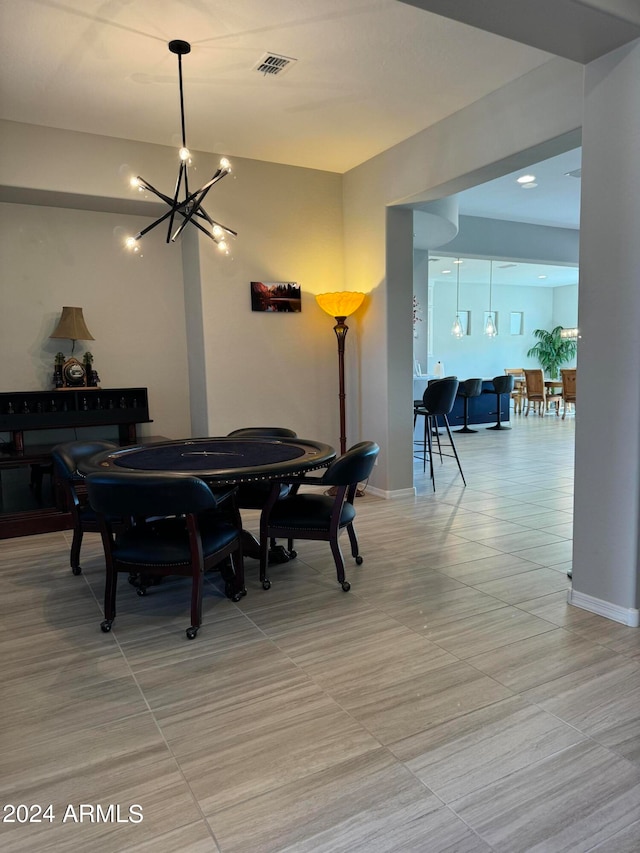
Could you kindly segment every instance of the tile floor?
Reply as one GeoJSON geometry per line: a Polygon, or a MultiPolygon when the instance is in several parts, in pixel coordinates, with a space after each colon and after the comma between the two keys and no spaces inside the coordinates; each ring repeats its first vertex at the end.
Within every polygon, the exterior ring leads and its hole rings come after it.
{"type": "Polygon", "coordinates": [[[2,699],[0,784],[5,804],[52,806],[53,821],[0,823],[2,851],[113,851],[256,853],[387,853],[447,853],[592,851],[622,853],[640,850],[640,632],[566,605],[567,570],[571,565],[573,419],[516,417],[513,430],[456,437],[469,487],[463,489],[453,459],[436,466],[436,494],[418,464],[418,497],[385,501],[366,494],[357,505],[363,566],[347,561],[352,590],[346,595],[336,583],[330,552],[325,543],[299,542],[297,561],[271,569],[272,590],[260,589],[256,562],[247,559],[248,595],[238,606],[222,596],[215,574],[207,582],[203,627],[196,641],[187,642],[188,582],[168,581],[140,599],[123,578],[119,590],[119,610],[112,634],[101,634],[102,558],[98,536],[85,537],[82,577],[68,571],[69,532],[0,541],[2,699]],[[90,820],[96,805],[120,807],[104,821],[90,820]],[[142,822],[129,822],[131,804],[142,806],[142,822]]]}

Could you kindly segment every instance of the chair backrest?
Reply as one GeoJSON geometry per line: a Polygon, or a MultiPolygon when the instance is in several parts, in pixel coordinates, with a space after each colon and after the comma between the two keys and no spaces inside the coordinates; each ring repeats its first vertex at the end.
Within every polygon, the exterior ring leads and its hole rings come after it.
{"type": "Polygon", "coordinates": [[[575,402],[576,396],[576,378],[577,370],[574,368],[570,369],[561,369],[562,389],[562,395],[565,400],[569,402],[575,402]]]}
{"type": "Polygon", "coordinates": [[[327,469],[322,479],[323,484],[339,486],[347,486],[356,484],[367,479],[370,475],[380,450],[377,443],[369,441],[363,441],[354,445],[344,454],[332,462],[327,469]]]}
{"type": "Polygon", "coordinates": [[[277,427],[249,427],[247,428],[241,428],[231,431],[227,436],[244,436],[248,437],[255,436],[271,437],[278,438],[296,438],[297,434],[292,429],[277,427]]]}
{"type": "Polygon", "coordinates": [[[513,375],[514,377],[518,377],[522,378],[524,375],[524,368],[504,368],[505,375],[513,375]]]}
{"type": "Polygon", "coordinates": [[[427,386],[423,395],[423,406],[429,414],[438,415],[447,415],[452,411],[459,385],[459,381],[454,378],[443,378],[445,379],[436,380],[427,386]]]}
{"type": "Polygon", "coordinates": [[[464,396],[471,397],[479,396],[482,391],[482,386],[483,378],[470,378],[460,383],[458,393],[464,396]]]}
{"type": "Polygon", "coordinates": [[[215,495],[204,481],[196,477],[189,476],[161,474],[145,474],[118,472],[102,472],[88,475],[86,479],[89,501],[93,510],[106,516],[127,516],[140,517],[163,516],[198,513],[213,509],[219,504],[215,495]]]}
{"type": "Polygon", "coordinates": [[[77,466],[79,461],[104,451],[115,450],[118,446],[112,442],[104,440],[94,440],[92,441],[74,441],[58,444],[52,449],[51,454],[60,478],[68,482],[75,480],[82,479],[77,472],[77,466]]]}
{"type": "Polygon", "coordinates": [[[544,375],[542,369],[525,369],[524,373],[525,377],[526,391],[527,397],[530,399],[536,397],[543,399],[545,395],[544,375]]]}
{"type": "Polygon", "coordinates": [[[511,394],[514,388],[515,382],[514,376],[511,374],[506,375],[499,375],[493,378],[494,391],[499,394],[511,394]]]}

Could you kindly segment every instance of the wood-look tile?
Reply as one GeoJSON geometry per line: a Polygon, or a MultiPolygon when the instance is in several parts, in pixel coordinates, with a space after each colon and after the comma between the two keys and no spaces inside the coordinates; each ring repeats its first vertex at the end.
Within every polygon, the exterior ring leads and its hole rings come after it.
{"type": "Polygon", "coordinates": [[[538,564],[523,560],[517,556],[503,553],[492,557],[487,557],[466,563],[438,567],[438,572],[472,586],[490,581],[512,576],[535,570],[539,568],[538,564]]]}
{"type": "Polygon", "coordinates": [[[200,822],[181,827],[148,840],[141,843],[131,843],[127,848],[127,853],[220,853],[220,849],[215,841],[207,823],[200,821],[200,822]]]}
{"type": "Polygon", "coordinates": [[[368,639],[335,645],[329,651],[327,644],[317,641],[310,646],[303,635],[298,649],[298,635],[289,635],[278,640],[278,645],[331,696],[341,696],[347,691],[357,690],[361,685],[363,690],[374,683],[379,689],[408,679],[424,677],[434,669],[458,662],[455,657],[423,637],[400,625],[396,624],[378,631],[372,631],[368,639]]]}
{"type": "Polygon", "coordinates": [[[610,621],[575,606],[570,605],[567,601],[567,592],[564,590],[517,603],[518,608],[548,621],[560,627],[573,631],[584,622],[585,631],[589,633],[589,623],[596,624],[598,620],[611,623],[610,621]]]}
{"type": "Polygon", "coordinates": [[[636,853],[640,847],[640,819],[631,824],[601,843],[590,849],[590,853],[636,853]]]}
{"type": "Polygon", "coordinates": [[[488,612],[468,615],[462,622],[457,621],[442,625],[431,627],[423,632],[430,640],[463,660],[510,645],[520,640],[533,637],[554,630],[555,626],[550,622],[525,613],[516,608],[505,606],[488,612]]]}
{"type": "Polygon", "coordinates": [[[527,528],[523,528],[520,532],[497,536],[484,540],[484,545],[506,553],[516,553],[524,551],[526,549],[550,545],[562,541],[561,538],[542,530],[527,528]]]}
{"type": "Polygon", "coordinates": [[[87,850],[109,853],[115,850],[128,850],[130,846],[149,840],[180,827],[189,825],[201,819],[201,813],[174,759],[163,748],[164,757],[154,745],[156,761],[144,750],[137,751],[132,743],[131,756],[123,755],[110,759],[102,755],[98,763],[89,768],[81,758],[78,767],[68,762],[65,772],[45,780],[36,780],[13,790],[10,801],[24,803],[52,803],[55,819],[53,823],[2,825],[2,851],[64,851],[69,853],[87,850]],[[76,812],[80,803],[94,805],[101,804],[105,809],[111,804],[121,804],[121,819],[128,817],[130,804],[142,805],[143,821],[136,823],[119,823],[115,820],[97,823],[63,820],[67,805],[72,804],[76,812]]]}
{"type": "Polygon", "coordinates": [[[331,690],[332,694],[345,709],[383,743],[387,744],[398,739],[398,732],[408,736],[444,721],[449,720],[510,696],[512,692],[492,679],[484,676],[476,669],[461,662],[438,667],[418,676],[388,685],[365,684],[361,683],[341,690],[331,690]]]}
{"type": "Polygon", "coordinates": [[[640,765],[640,662],[621,659],[603,661],[566,675],[526,692],[523,696],[636,764],[640,765]]]}
{"type": "Polygon", "coordinates": [[[196,707],[185,711],[181,702],[159,709],[157,715],[159,725],[205,815],[209,816],[226,806],[238,803],[325,769],[346,760],[378,749],[379,744],[369,732],[346,712],[317,685],[308,679],[303,683],[283,685],[262,698],[257,697],[247,701],[242,693],[233,702],[227,697],[218,698],[215,690],[196,707]]]}
{"type": "Polygon", "coordinates": [[[524,640],[520,640],[496,650],[474,656],[467,659],[470,664],[516,692],[523,692],[590,665],[614,659],[616,654],[602,646],[592,643],[561,628],[556,628],[552,630],[524,640]]]}
{"type": "Polygon", "coordinates": [[[403,625],[426,635],[446,625],[463,621],[470,617],[505,607],[505,603],[492,596],[487,595],[471,587],[463,587],[432,595],[415,596],[409,599],[388,599],[379,606],[403,625]]]}
{"type": "Polygon", "coordinates": [[[573,544],[571,540],[562,540],[557,542],[519,550],[515,554],[521,558],[538,564],[546,567],[572,560],[573,544]]]}
{"type": "Polygon", "coordinates": [[[563,590],[567,590],[570,586],[570,582],[566,575],[544,568],[539,568],[533,571],[476,585],[476,589],[512,605],[517,603],[563,590]]]}
{"type": "Polygon", "coordinates": [[[517,697],[513,697],[390,744],[391,751],[422,781],[447,804],[504,778],[514,772],[586,739],[584,735],[555,717],[517,697]]]}
{"type": "Polygon", "coordinates": [[[342,762],[327,769],[215,813],[209,821],[224,853],[340,853],[397,853],[401,851],[425,851],[437,853],[489,853],[490,848],[383,749],[363,756],[342,762]]]}
{"type": "Polygon", "coordinates": [[[640,797],[640,769],[601,747],[587,741],[558,752],[452,803],[452,809],[498,853],[508,853],[560,851],[587,851],[613,835],[627,829],[638,820],[640,797]]]}
{"type": "Polygon", "coordinates": [[[571,524],[573,517],[571,512],[563,511],[543,511],[534,513],[529,517],[528,515],[519,517],[517,523],[521,526],[538,529],[547,529],[554,525],[562,523],[567,523],[571,524]]]}

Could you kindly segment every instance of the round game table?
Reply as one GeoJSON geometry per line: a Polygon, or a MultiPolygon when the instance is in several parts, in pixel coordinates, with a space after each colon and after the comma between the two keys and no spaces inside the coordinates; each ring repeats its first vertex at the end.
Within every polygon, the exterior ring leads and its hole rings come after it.
{"type": "Polygon", "coordinates": [[[212,486],[261,481],[277,481],[288,476],[297,476],[328,465],[336,456],[335,450],[327,444],[305,439],[282,439],[259,437],[210,437],[163,442],[147,445],[128,446],[100,453],[85,460],[79,466],[79,472],[85,475],[108,470],[132,473],[167,473],[199,477],[212,486]]]}
{"type": "MultiPolygon", "coordinates": [[[[211,487],[244,483],[272,481],[276,484],[289,476],[298,476],[326,466],[337,456],[332,446],[312,440],[293,438],[280,439],[261,437],[209,437],[203,438],[176,440],[146,445],[128,446],[100,453],[82,461],[77,468],[82,475],[107,471],[134,473],[169,473],[173,475],[196,476],[204,480],[211,487]]],[[[259,544],[253,535],[245,530],[243,534],[243,547],[245,555],[259,559],[259,544]]],[[[270,550],[269,563],[287,562],[291,556],[281,545],[270,550]]]]}

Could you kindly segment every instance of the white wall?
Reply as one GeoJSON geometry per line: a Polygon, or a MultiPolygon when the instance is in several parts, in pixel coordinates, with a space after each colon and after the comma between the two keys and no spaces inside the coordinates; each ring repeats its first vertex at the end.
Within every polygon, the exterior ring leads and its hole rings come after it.
{"type": "MultiPolygon", "coordinates": [[[[0,340],[0,381],[2,390],[48,388],[53,354],[61,347],[48,339],[63,304],[80,305],[95,341],[90,344],[103,385],[141,385],[150,388],[151,433],[179,437],[196,433],[218,434],[245,425],[281,425],[338,446],[337,346],[332,321],[315,303],[314,293],[345,289],[342,232],[342,179],[336,174],[234,158],[234,172],[211,191],[206,206],[211,215],[240,232],[229,257],[223,257],[205,237],[167,246],[162,226],[143,238],[141,258],[122,251],[123,233],[134,233],[153,220],[126,212],[157,208],[138,194],[132,200],[126,177],[136,171],[162,189],[175,184],[175,152],[169,148],[2,121],[0,137],[0,199],[29,200],[31,204],[2,204],[2,336],[0,340]],[[304,296],[301,314],[270,315],[251,312],[249,288],[251,280],[299,281],[304,296]],[[189,332],[185,321],[185,299],[189,307],[189,332]]],[[[197,153],[191,183],[211,175],[218,158],[197,153]]],[[[354,317],[347,342],[348,367],[358,352],[358,321],[354,317]]]]}
{"type": "MultiPolygon", "coordinates": [[[[161,434],[176,438],[189,433],[187,352],[180,252],[166,253],[154,234],[142,259],[123,254],[114,235],[122,226],[138,230],[145,221],[139,217],[28,205],[0,204],[0,253],[2,257],[2,303],[0,349],[0,387],[3,391],[44,390],[51,388],[55,352],[71,353],[72,342],[50,338],[65,305],[82,307],[85,321],[95,341],[77,342],[74,354],[80,358],[87,349],[94,355],[94,363],[103,387],[148,387],[152,423],[139,428],[142,435],[161,434]]],[[[38,434],[26,436],[32,441],[38,434]]]]}

